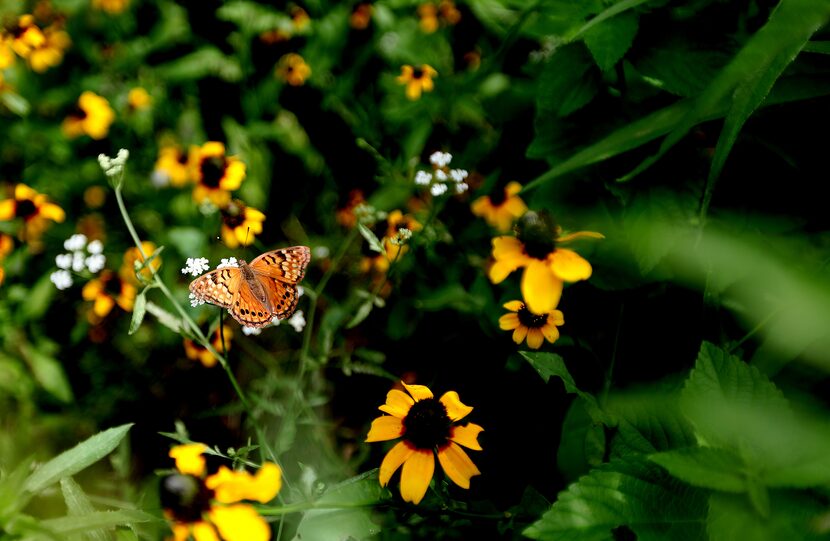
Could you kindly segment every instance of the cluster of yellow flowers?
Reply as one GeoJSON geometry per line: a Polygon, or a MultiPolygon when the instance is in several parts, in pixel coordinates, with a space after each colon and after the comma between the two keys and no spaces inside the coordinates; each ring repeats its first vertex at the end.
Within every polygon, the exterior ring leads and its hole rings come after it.
{"type": "Polygon", "coordinates": [[[12,26],[0,29],[0,70],[10,67],[15,61],[15,54],[24,61],[35,72],[41,73],[61,63],[65,52],[71,44],[68,34],[63,30],[63,22],[62,18],[49,11],[43,14],[45,21],[37,20],[33,14],[20,15],[12,26]]]}

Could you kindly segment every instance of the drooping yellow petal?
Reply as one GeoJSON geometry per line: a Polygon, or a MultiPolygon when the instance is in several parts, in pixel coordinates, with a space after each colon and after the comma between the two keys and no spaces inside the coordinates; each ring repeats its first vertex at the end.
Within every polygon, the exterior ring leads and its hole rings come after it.
{"type": "Polygon", "coordinates": [[[468,423],[465,425],[460,425],[452,426],[450,430],[450,440],[451,440],[465,447],[475,450],[483,450],[477,440],[478,436],[483,430],[482,426],[472,423],[468,423]]]}
{"type": "Polygon", "coordinates": [[[511,273],[522,265],[517,264],[515,259],[510,260],[496,260],[491,266],[488,273],[490,279],[492,283],[497,284],[503,281],[511,273]]]}
{"type": "Polygon", "coordinates": [[[433,394],[430,389],[425,386],[421,385],[408,385],[402,381],[401,383],[409,394],[417,401],[430,398],[433,398],[433,394]]]}
{"type": "Polygon", "coordinates": [[[485,196],[481,196],[474,200],[471,204],[471,212],[477,216],[484,217],[488,210],[491,206],[489,200],[489,198],[485,196]]]}
{"type": "Polygon", "coordinates": [[[381,486],[386,486],[394,473],[400,466],[410,458],[416,449],[406,442],[402,441],[394,446],[385,456],[379,468],[379,479],[381,486]]]}
{"type": "Polygon", "coordinates": [[[228,227],[223,224],[221,228],[221,234],[223,243],[229,248],[232,249],[236,248],[240,245],[240,241],[237,238],[237,234],[236,230],[228,227]]]}
{"type": "Polygon", "coordinates": [[[515,181],[510,181],[505,187],[505,191],[508,196],[512,196],[516,195],[520,192],[522,188],[521,184],[515,181]]]}
{"type": "Polygon", "coordinates": [[[98,316],[102,318],[109,314],[112,309],[115,305],[115,300],[108,295],[100,295],[95,298],[93,308],[93,312],[98,316]]]}
{"type": "Polygon", "coordinates": [[[462,488],[469,489],[471,477],[478,475],[481,473],[462,448],[450,441],[446,446],[439,448],[438,453],[439,462],[447,476],[456,484],[462,488]]]}
{"type": "Polygon", "coordinates": [[[600,240],[606,237],[602,234],[597,232],[587,231],[579,231],[560,236],[557,239],[557,243],[563,243],[568,242],[579,239],[598,239],[600,240]]]}
{"type": "Polygon", "coordinates": [[[65,213],[63,209],[57,205],[52,203],[44,203],[39,210],[39,214],[45,218],[47,218],[59,223],[64,221],[65,217],[65,213]]]}
{"type": "Polygon", "coordinates": [[[177,522],[171,525],[171,529],[173,534],[173,541],[185,541],[189,538],[191,527],[187,524],[177,522]]]}
{"type": "Polygon", "coordinates": [[[512,312],[518,312],[525,305],[521,301],[517,300],[513,300],[503,304],[504,308],[512,312]]]}
{"type": "Polygon", "coordinates": [[[87,301],[91,301],[95,299],[103,290],[103,286],[100,280],[94,279],[86,283],[82,289],[82,298],[87,301]]]}
{"type": "Polygon", "coordinates": [[[0,221],[8,221],[14,218],[16,213],[16,202],[12,199],[7,199],[0,201],[0,221]]]}
{"type": "Polygon", "coordinates": [[[462,403],[457,392],[453,391],[449,391],[444,393],[439,400],[444,406],[451,421],[458,421],[473,411],[473,408],[462,403]]]}
{"type": "Polygon", "coordinates": [[[513,341],[517,344],[521,344],[524,340],[527,335],[528,329],[526,326],[520,325],[514,331],[512,337],[513,341]]]}
{"type": "Polygon", "coordinates": [[[202,454],[208,447],[200,443],[187,444],[175,446],[169,452],[169,456],[175,460],[177,469],[184,474],[189,474],[197,476],[201,476],[204,471],[205,464],[205,460],[202,454]]]}
{"type": "Polygon", "coordinates": [[[504,315],[499,318],[499,325],[500,329],[505,330],[512,330],[517,328],[520,324],[517,313],[509,313],[504,315]]]}
{"type": "Polygon", "coordinates": [[[382,416],[377,418],[373,421],[369,432],[365,441],[370,442],[385,441],[395,439],[402,436],[403,432],[403,424],[400,418],[392,416],[382,416]]]}
{"type": "Polygon", "coordinates": [[[515,259],[525,260],[528,256],[524,252],[524,246],[518,238],[510,236],[500,236],[492,239],[492,254],[494,258],[498,260],[515,259]]]}
{"type": "Polygon", "coordinates": [[[408,459],[404,462],[401,476],[400,491],[402,497],[405,501],[417,504],[421,501],[425,494],[434,473],[435,462],[432,450],[416,449],[408,459]]]}
{"type": "Polygon", "coordinates": [[[410,80],[406,86],[406,97],[411,100],[416,100],[420,98],[422,91],[421,85],[419,81],[415,80],[410,80]]]}
{"type": "Polygon", "coordinates": [[[524,300],[528,309],[537,314],[547,313],[556,308],[561,296],[563,284],[561,279],[552,272],[546,261],[532,259],[525,269],[522,277],[521,288],[524,300]]]}
{"type": "Polygon", "coordinates": [[[539,349],[544,341],[544,336],[542,330],[538,328],[532,328],[528,330],[527,338],[527,342],[528,346],[532,349],[539,349]]]}
{"type": "Polygon", "coordinates": [[[256,511],[252,506],[244,504],[238,504],[229,506],[214,506],[209,513],[210,520],[217,528],[224,541],[269,541],[271,537],[271,531],[269,525],[256,511]]]}
{"type": "Polygon", "coordinates": [[[192,529],[193,536],[196,541],[220,541],[213,526],[203,521],[193,524],[192,529]]]}
{"type": "Polygon", "coordinates": [[[414,400],[407,394],[394,388],[387,393],[386,403],[379,407],[380,410],[391,415],[402,419],[408,413],[410,408],[414,404],[414,400]]]}
{"type": "Polygon", "coordinates": [[[559,337],[559,331],[555,324],[552,323],[549,318],[548,323],[544,325],[541,329],[541,331],[544,336],[550,343],[554,343],[559,337]]]}
{"type": "Polygon", "coordinates": [[[38,194],[38,192],[27,185],[20,183],[15,186],[14,195],[18,201],[23,200],[33,200],[38,194]]]}
{"type": "Polygon", "coordinates": [[[224,503],[233,503],[243,500],[252,500],[266,503],[273,499],[281,488],[281,469],[275,464],[267,462],[257,471],[256,475],[252,475],[246,471],[234,471],[224,466],[220,467],[217,473],[208,477],[205,483],[208,488],[215,491],[215,500],[224,503]]]}
{"type": "Polygon", "coordinates": [[[558,310],[553,310],[549,315],[548,321],[551,322],[555,325],[560,326],[564,324],[564,316],[562,311],[558,310]]]}
{"type": "Polygon", "coordinates": [[[571,250],[561,248],[557,248],[550,256],[550,268],[555,275],[562,280],[569,282],[573,282],[587,279],[591,276],[592,270],[590,263],[575,252],[571,250]]]}

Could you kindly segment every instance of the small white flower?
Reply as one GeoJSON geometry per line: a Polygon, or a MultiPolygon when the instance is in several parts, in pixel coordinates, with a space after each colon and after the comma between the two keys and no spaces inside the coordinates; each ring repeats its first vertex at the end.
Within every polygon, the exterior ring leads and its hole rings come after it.
{"type": "Polygon", "coordinates": [[[435,171],[435,177],[438,181],[443,182],[445,182],[448,178],[447,174],[442,170],[440,169],[435,171]]]}
{"type": "Polygon", "coordinates": [[[181,269],[182,274],[189,274],[193,276],[197,276],[203,273],[209,269],[209,260],[206,258],[187,258],[185,267],[181,269]]]}
{"type": "Polygon", "coordinates": [[[167,187],[170,183],[170,175],[166,172],[162,170],[154,170],[151,175],[150,179],[153,186],[157,188],[167,187]]]}
{"type": "Polygon", "coordinates": [[[115,163],[122,166],[125,165],[129,157],[129,149],[122,148],[118,150],[117,157],[112,161],[115,163]]]}
{"type": "Polygon", "coordinates": [[[54,272],[50,274],[50,279],[55,286],[59,290],[63,290],[67,289],[73,285],[72,277],[68,270],[59,270],[54,272]]]}
{"type": "Polygon", "coordinates": [[[420,185],[425,186],[430,184],[432,180],[432,175],[425,171],[417,171],[414,181],[416,185],[420,185]]]}
{"type": "Polygon", "coordinates": [[[84,252],[77,251],[72,254],[72,270],[76,272],[82,272],[86,267],[85,256],[84,252]]]}
{"type": "Polygon", "coordinates": [[[239,267],[236,257],[231,257],[226,259],[222,258],[220,264],[215,268],[219,269],[229,267],[239,267]]]}
{"type": "Polygon", "coordinates": [[[218,207],[211,202],[210,199],[205,198],[199,205],[199,210],[202,215],[209,216],[214,214],[219,211],[218,207]]]}
{"type": "Polygon", "coordinates": [[[456,182],[459,183],[465,180],[469,175],[467,171],[462,169],[452,169],[449,173],[451,178],[456,182]]]}
{"type": "Polygon", "coordinates": [[[105,173],[111,168],[112,162],[110,158],[102,153],[98,155],[98,161],[100,166],[105,173]]]}
{"type": "Polygon", "coordinates": [[[243,334],[247,336],[256,335],[260,335],[262,331],[260,328],[256,328],[247,326],[243,326],[242,329],[243,334]]]}
{"type": "Polygon", "coordinates": [[[91,254],[101,254],[103,250],[103,245],[101,241],[96,239],[92,241],[88,244],[87,249],[91,254]]]}
{"type": "Polygon", "coordinates": [[[102,254],[94,254],[86,258],[85,262],[87,267],[89,271],[93,273],[97,273],[101,271],[105,266],[106,262],[106,257],[102,254]]]}
{"type": "Polygon", "coordinates": [[[56,265],[59,269],[63,269],[65,270],[69,269],[72,265],[72,261],[73,259],[72,254],[61,254],[55,257],[55,261],[56,265]]]}
{"type": "Polygon", "coordinates": [[[303,296],[304,294],[304,290],[303,286],[298,285],[297,288],[297,296],[298,298],[303,296]]]}
{"type": "Polygon", "coordinates": [[[292,326],[294,330],[298,333],[302,332],[306,324],[306,321],[302,310],[297,310],[287,321],[288,324],[292,326]]]}
{"type": "Polygon", "coordinates": [[[194,293],[190,293],[189,296],[190,303],[192,307],[196,307],[205,303],[204,299],[197,297],[194,293]]]}
{"type": "Polygon", "coordinates": [[[434,166],[439,167],[445,167],[451,162],[452,158],[451,154],[438,151],[433,153],[430,157],[430,161],[434,166]]]}
{"type": "Polygon", "coordinates": [[[456,194],[460,194],[466,192],[469,187],[466,183],[462,182],[458,182],[460,183],[455,184],[455,190],[456,194]]]}
{"type": "Polygon", "coordinates": [[[444,184],[435,184],[430,187],[430,193],[434,196],[439,196],[443,194],[447,191],[447,186],[444,184]]]}
{"type": "Polygon", "coordinates": [[[71,251],[83,250],[86,245],[87,241],[87,237],[83,234],[74,234],[64,242],[64,249],[71,251]]]}

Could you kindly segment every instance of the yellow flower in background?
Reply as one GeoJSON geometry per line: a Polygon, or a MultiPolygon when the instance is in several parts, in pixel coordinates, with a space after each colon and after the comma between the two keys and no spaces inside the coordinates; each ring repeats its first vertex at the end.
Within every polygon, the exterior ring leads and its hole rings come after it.
{"type": "Polygon", "coordinates": [[[29,64],[34,72],[41,73],[52,67],[59,65],[63,59],[65,50],[72,44],[69,35],[58,25],[54,24],[43,31],[44,41],[37,46],[33,47],[27,58],[29,64]]]}
{"type": "MultiPolygon", "coordinates": [[[[209,368],[217,364],[217,358],[203,345],[188,338],[185,338],[183,344],[187,358],[192,360],[201,362],[204,367],[209,368]]],[[[217,351],[221,353],[223,350],[223,339],[224,341],[224,352],[230,349],[233,333],[230,326],[224,325],[220,334],[219,326],[210,336],[210,345],[217,351]]]]}
{"type": "Polygon", "coordinates": [[[147,108],[152,104],[152,99],[149,93],[143,87],[135,87],[130,90],[127,97],[128,106],[133,110],[139,110],[147,108]]]}
{"type": "Polygon", "coordinates": [[[545,314],[554,310],[558,304],[565,282],[573,282],[588,279],[593,271],[589,262],[573,251],[558,246],[563,243],[580,238],[603,239],[603,234],[586,231],[560,236],[560,231],[546,214],[529,211],[518,221],[516,237],[506,236],[495,237],[492,241],[494,262],[489,271],[489,277],[493,283],[501,283],[511,272],[524,267],[521,283],[521,288],[524,301],[531,312],[538,314],[545,314]]]}
{"type": "Polygon", "coordinates": [[[129,6],[131,0],[92,0],[92,6],[96,9],[104,11],[110,14],[118,14],[124,12],[129,6]]]}
{"type": "MultiPolygon", "coordinates": [[[[14,52],[11,45],[12,41],[11,37],[6,35],[0,30],[0,71],[7,68],[14,64],[15,59],[14,52]]],[[[0,77],[2,77],[2,73],[0,73],[0,77]]]]}
{"type": "Polygon", "coordinates": [[[272,537],[269,525],[250,504],[238,502],[250,500],[266,503],[275,498],[281,487],[281,469],[275,464],[266,462],[255,475],[222,467],[216,474],[204,477],[204,459],[199,455],[207,449],[203,444],[189,444],[175,447],[170,451],[170,456],[175,459],[179,473],[167,476],[162,481],[161,502],[167,518],[172,521],[171,527],[174,541],[184,541],[192,536],[197,541],[218,541],[220,537],[226,541],[268,541],[272,537]]]}
{"type": "Polygon", "coordinates": [[[295,53],[290,53],[281,57],[277,65],[275,72],[278,78],[292,86],[302,86],[312,73],[311,69],[301,56],[295,53]]]}
{"type": "Polygon", "coordinates": [[[402,466],[400,492],[404,501],[418,504],[424,496],[434,473],[436,455],[444,472],[454,483],[463,488],[469,488],[471,478],[481,473],[462,448],[483,450],[476,439],[483,428],[473,423],[456,424],[474,409],[463,404],[455,391],[449,391],[436,400],[428,387],[420,385],[408,385],[401,382],[407,393],[394,389],[388,392],[385,404],[378,408],[388,415],[375,418],[365,441],[374,442],[403,438],[386,455],[380,467],[379,474],[380,485],[386,486],[394,473],[402,466]]]}
{"type": "Polygon", "coordinates": [[[98,140],[105,138],[115,117],[114,112],[106,99],[90,91],[86,91],[81,94],[78,102],[76,111],[69,115],[64,121],[62,127],[64,133],[67,137],[74,138],[85,134],[93,139],[98,140]]]}
{"type": "Polygon", "coordinates": [[[13,198],[0,200],[0,221],[9,221],[20,218],[24,221],[18,235],[22,241],[37,241],[48,227],[48,222],[62,222],[65,218],[65,213],[58,205],[51,203],[45,195],[39,193],[25,184],[17,184],[14,189],[13,198]]]}
{"type": "Polygon", "coordinates": [[[231,249],[252,244],[256,235],[260,234],[263,228],[262,224],[266,218],[264,214],[258,210],[247,206],[242,201],[234,200],[224,207],[220,209],[222,217],[221,234],[223,242],[231,249]]]}
{"type": "Polygon", "coordinates": [[[159,151],[159,155],[154,167],[153,177],[159,181],[154,181],[158,185],[172,184],[173,186],[180,187],[188,183],[191,179],[189,165],[189,155],[180,146],[175,145],[162,147],[159,151]]]}
{"type": "Polygon", "coordinates": [[[107,191],[100,186],[94,185],[85,189],[83,196],[84,203],[90,208],[94,209],[102,207],[106,200],[107,191]]]}
{"type": "MultiPolygon", "coordinates": [[[[119,276],[126,282],[138,285],[140,282],[136,275],[136,262],[144,263],[145,259],[137,247],[134,246],[127,249],[125,252],[122,264],[119,270],[119,276]]],[[[157,256],[151,260],[149,264],[143,267],[139,273],[143,281],[149,281],[161,265],[161,258],[157,256]]],[[[141,241],[142,250],[148,259],[153,254],[157,247],[154,242],[146,241],[141,241]]]]}
{"type": "Polygon", "coordinates": [[[27,60],[32,50],[43,45],[46,39],[41,30],[35,23],[34,17],[30,14],[24,14],[19,17],[16,24],[7,30],[8,35],[11,40],[11,47],[17,55],[27,60]]]}
{"type": "Polygon", "coordinates": [[[300,32],[308,28],[310,22],[310,18],[307,12],[302,8],[295,5],[291,7],[290,12],[292,21],[292,25],[295,31],[300,32]]]}
{"type": "Polygon", "coordinates": [[[420,27],[423,32],[428,33],[433,33],[438,29],[441,23],[448,25],[455,25],[461,20],[461,14],[452,0],[441,0],[437,5],[433,2],[428,2],[420,5],[417,10],[420,18],[420,27]]]}
{"type": "Polygon", "coordinates": [[[5,274],[5,270],[2,265],[3,261],[8,254],[11,253],[14,248],[14,243],[12,237],[3,233],[0,233],[0,286],[4,282],[5,274]]]}
{"type": "Polygon", "coordinates": [[[516,344],[521,344],[526,338],[528,347],[535,349],[540,348],[544,340],[553,343],[559,338],[559,331],[557,327],[564,324],[564,317],[562,311],[556,310],[543,314],[533,314],[522,301],[514,300],[502,305],[511,312],[499,318],[499,325],[502,330],[513,330],[512,338],[516,344]]]}
{"type": "Polygon", "coordinates": [[[423,227],[414,217],[408,214],[404,215],[401,211],[396,209],[387,215],[387,228],[386,235],[383,240],[383,244],[386,251],[386,258],[390,261],[401,258],[410,248],[405,244],[397,244],[391,240],[398,237],[401,229],[406,229],[411,232],[420,231],[423,227]]]}
{"type": "Polygon", "coordinates": [[[239,188],[245,177],[245,164],[234,156],[226,156],[224,143],[219,142],[207,142],[201,147],[194,147],[190,155],[191,174],[197,185],[193,191],[193,199],[200,204],[206,200],[220,208],[225,206],[231,201],[230,192],[239,188]]]}
{"type": "Polygon", "coordinates": [[[406,95],[409,100],[418,100],[421,96],[422,92],[431,92],[434,88],[433,78],[437,77],[437,71],[428,65],[424,64],[419,67],[414,67],[410,65],[404,65],[401,69],[401,74],[395,80],[400,84],[406,85],[406,95]]]}
{"type": "Polygon", "coordinates": [[[128,312],[132,311],[137,291],[135,286],[128,282],[123,280],[116,274],[109,270],[104,270],[98,277],[91,280],[85,284],[82,290],[82,299],[93,302],[92,310],[90,316],[90,321],[96,323],[108,315],[116,305],[128,312]]]}
{"type": "Polygon", "coordinates": [[[371,24],[373,8],[370,3],[359,3],[354,6],[350,15],[349,20],[350,27],[357,30],[364,30],[371,24]]]}
{"type": "Polygon", "coordinates": [[[489,225],[501,232],[508,232],[514,221],[522,216],[527,210],[527,206],[518,195],[522,188],[518,182],[511,182],[506,186],[492,195],[478,197],[471,205],[471,210],[474,215],[484,218],[489,225]]]}

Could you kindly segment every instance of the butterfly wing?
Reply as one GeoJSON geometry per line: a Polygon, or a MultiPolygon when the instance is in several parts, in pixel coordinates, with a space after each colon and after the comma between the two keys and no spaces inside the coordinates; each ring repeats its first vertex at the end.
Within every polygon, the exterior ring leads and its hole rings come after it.
{"type": "Polygon", "coordinates": [[[261,292],[255,292],[247,281],[242,280],[229,308],[229,313],[241,324],[245,326],[257,328],[269,325],[275,315],[269,307],[274,305],[273,294],[265,287],[264,280],[257,277],[256,279],[263,287],[261,292]],[[263,298],[258,297],[264,292],[263,298]]]}
{"type": "Polygon", "coordinates": [[[257,279],[262,286],[265,292],[272,310],[273,310],[272,317],[276,317],[281,320],[290,317],[296,309],[299,298],[299,293],[295,285],[284,283],[276,279],[261,275],[257,275],[257,279]]]}
{"type": "Polygon", "coordinates": [[[263,253],[252,261],[250,266],[256,275],[266,276],[287,284],[297,284],[302,280],[311,257],[309,248],[305,246],[294,246],[263,253]]]}
{"type": "Polygon", "coordinates": [[[241,273],[239,269],[234,267],[224,267],[207,273],[192,281],[189,287],[190,292],[198,299],[224,308],[230,308],[235,296],[239,289],[241,278],[241,273]]]}

